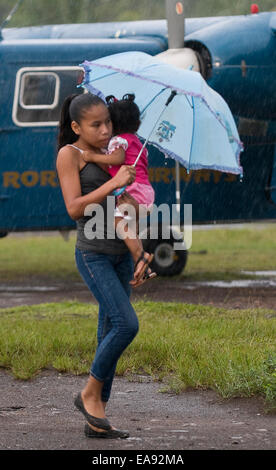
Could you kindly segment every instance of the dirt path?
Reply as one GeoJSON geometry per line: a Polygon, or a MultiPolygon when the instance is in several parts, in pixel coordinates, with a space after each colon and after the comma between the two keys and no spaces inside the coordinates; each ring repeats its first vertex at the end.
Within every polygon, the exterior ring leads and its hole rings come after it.
{"type": "Polygon", "coordinates": [[[86,382],[86,377],[78,377],[46,370],[33,380],[24,382],[16,380],[5,372],[0,371],[0,449],[31,450],[136,450],[192,450],[215,449],[235,450],[242,449],[275,449],[276,439],[276,417],[264,414],[262,401],[255,399],[243,399],[221,400],[213,391],[187,391],[179,395],[160,393],[163,384],[153,382],[148,376],[136,376],[131,379],[116,377],[107,414],[112,423],[119,428],[129,430],[130,438],[123,440],[88,439],[83,434],[84,418],[73,406],[73,398],[86,382]]]}

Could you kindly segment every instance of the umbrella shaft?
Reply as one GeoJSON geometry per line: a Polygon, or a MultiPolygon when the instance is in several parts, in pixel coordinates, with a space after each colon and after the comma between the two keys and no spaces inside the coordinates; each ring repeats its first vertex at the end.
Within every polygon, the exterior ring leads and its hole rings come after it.
{"type": "Polygon", "coordinates": [[[147,144],[156,126],[160,119],[166,108],[166,106],[165,106],[158,117],[158,118],[155,123],[147,138],[142,147],[133,165],[131,166],[135,167],[141,156],[143,151],[147,144]]]}
{"type": "MultiPolygon", "coordinates": [[[[135,167],[140,158],[141,155],[143,151],[149,140],[149,139],[153,132],[162,115],[166,109],[169,104],[177,94],[178,93],[174,90],[172,90],[170,95],[163,109],[157,119],[153,127],[148,136],[141,149],[133,165],[131,166],[135,167]]],[[[163,89],[162,91],[164,91],[163,89]]]]}

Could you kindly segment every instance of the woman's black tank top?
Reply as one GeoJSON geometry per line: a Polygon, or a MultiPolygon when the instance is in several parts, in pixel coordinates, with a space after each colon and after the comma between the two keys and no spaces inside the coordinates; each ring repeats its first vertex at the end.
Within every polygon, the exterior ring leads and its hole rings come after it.
{"type": "MultiPolygon", "coordinates": [[[[123,254],[127,252],[127,248],[123,240],[120,240],[116,235],[114,225],[114,219],[115,197],[110,195],[100,204],[87,206],[85,212],[84,216],[77,220],[77,236],[76,247],[81,250],[98,252],[108,254],[123,254]]],[[[98,188],[110,179],[110,175],[97,165],[89,162],[80,171],[80,182],[82,195],[85,195],[98,188]]]]}

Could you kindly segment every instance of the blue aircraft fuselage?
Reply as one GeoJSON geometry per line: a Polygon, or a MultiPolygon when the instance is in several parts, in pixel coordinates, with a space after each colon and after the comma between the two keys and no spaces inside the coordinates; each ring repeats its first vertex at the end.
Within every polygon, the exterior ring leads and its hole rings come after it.
{"type": "MultiPolygon", "coordinates": [[[[0,217],[0,231],[74,228],[75,224],[67,214],[55,172],[57,125],[61,104],[66,95],[76,92],[78,65],[84,61],[124,51],[137,50],[156,55],[168,49],[166,20],[70,25],[57,25],[26,28],[11,28],[3,30],[0,42],[0,217]],[[48,95],[41,97],[38,85],[45,82],[49,90],[48,95]]],[[[264,13],[255,15],[190,19],[186,20],[185,46],[194,49],[200,58],[208,84],[222,95],[229,105],[237,124],[245,149],[241,157],[241,163],[244,169],[244,177],[242,182],[234,175],[212,171],[191,171],[188,175],[184,167],[180,169],[181,204],[193,204],[193,223],[208,223],[216,221],[276,220],[276,13],[264,13]]],[[[167,159],[154,148],[149,147],[149,174],[156,193],[156,204],[175,204],[175,161],[167,159]]]]}

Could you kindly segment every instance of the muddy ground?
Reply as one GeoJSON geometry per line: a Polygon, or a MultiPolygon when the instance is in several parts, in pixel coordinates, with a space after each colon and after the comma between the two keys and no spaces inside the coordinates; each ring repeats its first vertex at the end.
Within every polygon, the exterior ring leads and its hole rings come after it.
{"type": "MultiPolygon", "coordinates": [[[[211,305],[216,307],[235,308],[266,308],[276,310],[276,280],[263,279],[258,281],[255,280],[251,281],[240,280],[236,282],[232,281],[219,283],[195,282],[187,282],[182,279],[165,279],[160,278],[149,281],[137,289],[133,289],[132,297],[132,301],[147,300],[170,302],[180,302],[192,304],[198,304],[211,305]]],[[[36,278],[36,281],[21,283],[10,282],[6,284],[2,283],[0,287],[0,308],[34,304],[48,302],[58,302],[64,300],[76,300],[97,303],[83,282],[49,283],[45,283],[36,278]]]]}
{"type": "MultiPolygon", "coordinates": [[[[122,378],[116,377],[107,415],[116,427],[129,430],[130,438],[122,440],[87,439],[83,433],[84,421],[82,415],[73,407],[73,398],[86,382],[86,377],[78,377],[51,371],[44,371],[32,380],[24,382],[16,380],[3,369],[0,374],[0,450],[87,450],[91,451],[132,450],[136,453],[140,450],[233,450],[271,450],[276,448],[276,415],[266,414],[262,399],[254,398],[249,399],[241,398],[222,400],[214,391],[189,390],[179,395],[160,392],[163,385],[153,381],[150,377],[142,376],[122,378]]],[[[240,284],[225,284],[221,287],[204,283],[193,283],[180,280],[156,279],[133,291],[132,300],[172,301],[196,304],[203,304],[231,308],[268,308],[276,311],[276,290],[274,284],[267,281],[245,287],[240,284]]],[[[8,307],[58,301],[66,299],[95,302],[90,293],[82,282],[46,285],[37,279],[35,284],[2,284],[0,291],[0,307],[8,307]]]]}

